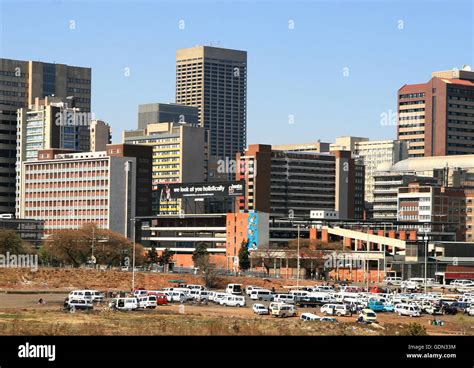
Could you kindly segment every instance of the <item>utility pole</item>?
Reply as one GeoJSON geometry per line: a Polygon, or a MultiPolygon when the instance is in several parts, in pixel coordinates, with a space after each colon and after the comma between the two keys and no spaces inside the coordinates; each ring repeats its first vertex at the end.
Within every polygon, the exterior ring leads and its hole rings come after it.
{"type": "Polygon", "coordinates": [[[424,243],[425,241],[425,256],[424,275],[424,292],[426,295],[427,291],[427,267],[428,249],[428,230],[425,226],[424,243]]]}
{"type": "Polygon", "coordinates": [[[299,287],[300,269],[300,224],[298,224],[297,227],[297,238],[298,236],[297,243],[297,287],[299,287]]]}
{"type": "Polygon", "coordinates": [[[136,247],[135,236],[135,223],[136,219],[134,218],[131,219],[133,225],[131,226],[133,226],[132,231],[133,229],[133,236],[132,240],[133,244],[132,266],[132,291],[134,291],[135,287],[135,251],[136,247]]]}

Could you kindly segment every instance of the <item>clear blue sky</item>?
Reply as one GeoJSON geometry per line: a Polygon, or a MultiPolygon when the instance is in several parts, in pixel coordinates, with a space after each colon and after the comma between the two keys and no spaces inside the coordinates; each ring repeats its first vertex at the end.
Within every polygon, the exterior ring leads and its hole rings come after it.
{"type": "Polygon", "coordinates": [[[374,139],[395,138],[395,126],[382,126],[380,114],[396,109],[396,90],[406,83],[419,83],[429,80],[432,72],[474,63],[473,1],[467,1],[171,1],[72,1],[56,0],[42,1],[0,0],[0,57],[53,62],[93,67],[92,108],[98,118],[108,121],[112,125],[114,141],[118,143],[123,129],[135,129],[137,122],[137,107],[139,103],[174,102],[175,72],[175,50],[200,44],[209,44],[248,51],[248,143],[295,143],[315,140],[332,141],[336,136],[345,135],[367,136],[374,139]],[[130,77],[124,76],[124,68],[130,68],[130,77]],[[294,124],[288,124],[289,115],[294,115],[294,124]],[[75,29],[69,29],[70,21],[75,21],[75,29]],[[184,20],[184,29],[179,28],[179,20],[184,20]],[[342,70],[348,68],[349,76],[345,77],[342,70]],[[289,29],[289,21],[294,21],[294,29],[289,29]],[[399,20],[403,21],[403,29],[399,29],[399,20]]]}

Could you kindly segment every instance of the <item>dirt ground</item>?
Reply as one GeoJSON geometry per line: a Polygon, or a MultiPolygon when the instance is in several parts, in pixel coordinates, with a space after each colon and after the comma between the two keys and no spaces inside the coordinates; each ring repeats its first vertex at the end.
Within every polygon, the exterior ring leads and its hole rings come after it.
{"type": "MultiPolygon", "coordinates": [[[[424,315],[418,318],[402,317],[392,313],[377,313],[379,326],[365,326],[355,323],[356,317],[337,317],[339,327],[335,328],[336,324],[316,322],[302,322],[295,318],[279,319],[269,316],[258,316],[253,313],[251,308],[253,301],[248,300],[246,308],[226,307],[210,303],[202,305],[171,303],[166,306],[160,306],[153,310],[126,312],[113,312],[108,310],[105,303],[96,306],[94,311],[70,313],[62,311],[62,304],[68,293],[29,294],[0,294],[0,334],[16,333],[11,329],[14,325],[18,331],[22,331],[26,334],[41,334],[49,331],[60,323],[64,330],[55,330],[54,334],[87,334],[92,324],[94,333],[101,334],[163,334],[158,330],[148,330],[146,324],[155,322],[161,324],[167,321],[174,326],[174,334],[197,334],[196,330],[186,329],[191,320],[197,326],[204,325],[203,334],[234,334],[227,330],[227,325],[245,327],[239,332],[253,334],[288,334],[297,335],[318,334],[395,335],[406,334],[406,327],[411,323],[415,322],[425,327],[429,335],[474,335],[474,318],[465,315],[449,316],[441,316],[445,326],[432,326],[430,322],[431,316],[424,315]],[[121,327],[114,331],[101,324],[109,324],[110,320],[116,321],[121,327]],[[38,304],[39,298],[43,298],[47,304],[43,305],[38,304]],[[211,323],[215,327],[208,327],[211,323]]],[[[297,308],[298,316],[305,312],[321,315],[319,308],[297,308]]],[[[169,334],[173,334],[172,330],[165,329],[169,334]]]]}
{"type": "MultiPolygon", "coordinates": [[[[155,334],[178,335],[191,335],[195,334],[212,335],[246,334],[251,335],[400,335],[407,334],[407,326],[413,322],[425,327],[429,335],[474,335],[474,318],[465,315],[449,316],[441,316],[445,326],[432,326],[430,322],[431,316],[425,315],[419,318],[401,317],[392,313],[378,313],[378,325],[370,326],[355,323],[356,317],[337,317],[338,323],[304,322],[296,318],[279,319],[269,316],[260,316],[254,315],[251,308],[254,302],[247,298],[247,306],[242,308],[220,306],[212,303],[200,305],[172,303],[166,306],[160,306],[154,310],[127,312],[116,312],[108,310],[106,302],[96,306],[92,312],[82,312],[70,313],[62,311],[63,301],[71,289],[130,290],[132,273],[128,272],[81,269],[52,269],[45,268],[35,272],[23,269],[0,269],[0,334],[40,334],[66,335],[71,334],[89,335],[93,334],[106,335],[122,334],[127,335],[151,335],[155,334]],[[43,305],[37,303],[40,298],[47,302],[43,305]]],[[[202,284],[201,276],[149,273],[136,273],[136,286],[151,289],[160,289],[171,285],[169,281],[179,279],[191,284],[202,284]]],[[[219,289],[223,289],[227,283],[239,283],[283,290],[285,285],[295,285],[295,280],[272,280],[256,278],[230,277],[221,277],[219,281],[219,289]]],[[[321,315],[319,308],[297,308],[298,316],[305,312],[321,315]]],[[[300,285],[315,285],[314,281],[301,280],[300,285]]]]}
{"type": "MultiPolygon", "coordinates": [[[[6,290],[10,289],[37,290],[62,289],[62,290],[85,289],[114,290],[131,290],[132,273],[112,270],[74,269],[40,268],[36,271],[17,268],[0,268],[0,290],[6,290]]],[[[201,275],[175,274],[165,274],[146,272],[135,272],[135,287],[140,288],[145,288],[150,290],[173,286],[169,280],[182,280],[189,284],[203,284],[201,275]]],[[[296,281],[243,277],[222,276],[217,279],[219,287],[224,288],[229,283],[240,283],[246,285],[252,285],[279,290],[283,290],[282,285],[294,285],[296,281]]],[[[316,281],[301,280],[299,285],[315,285],[316,281]]]]}

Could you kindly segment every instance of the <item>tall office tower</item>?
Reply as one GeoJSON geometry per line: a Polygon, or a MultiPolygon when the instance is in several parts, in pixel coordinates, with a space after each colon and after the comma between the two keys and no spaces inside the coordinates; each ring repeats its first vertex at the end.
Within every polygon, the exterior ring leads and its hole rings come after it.
{"type": "Polygon", "coordinates": [[[168,122],[182,123],[186,123],[190,125],[198,125],[199,119],[197,107],[176,104],[154,103],[148,104],[140,104],[138,110],[138,129],[146,129],[148,124],[168,122]]]}
{"type": "MultiPolygon", "coordinates": [[[[36,97],[35,104],[27,108],[18,108],[17,145],[16,167],[17,171],[16,190],[18,196],[21,184],[21,172],[22,162],[38,159],[38,150],[54,148],[81,151],[91,151],[91,143],[105,143],[100,147],[105,151],[105,144],[110,143],[110,129],[102,129],[104,123],[98,125],[97,121],[91,123],[90,113],[82,113],[79,108],[72,108],[58,97],[45,97],[44,101],[36,97]],[[89,131],[91,124],[94,132],[89,131]]],[[[19,205],[17,196],[16,207],[17,217],[19,214],[19,205]]]]}
{"type": "Polygon", "coordinates": [[[397,131],[398,139],[408,142],[409,157],[436,156],[470,154],[474,153],[474,73],[467,64],[460,70],[456,69],[449,71],[434,72],[429,82],[420,84],[405,85],[398,90],[398,124],[397,131]]]}
{"type": "Polygon", "coordinates": [[[123,132],[123,143],[142,145],[149,145],[153,147],[152,179],[149,186],[153,188],[153,197],[152,208],[153,214],[179,214],[182,210],[187,213],[192,211],[192,205],[186,209],[185,203],[177,199],[168,200],[160,198],[160,185],[178,183],[204,182],[205,176],[205,133],[202,127],[172,122],[168,123],[160,123],[148,124],[146,128],[137,130],[123,132]]]}
{"type": "Polygon", "coordinates": [[[241,51],[205,46],[197,46],[192,48],[176,50],[176,102],[179,104],[198,107],[199,113],[199,122],[209,133],[209,155],[221,158],[235,159],[236,153],[242,152],[246,145],[247,72],[247,52],[241,51]]]}
{"type": "Polygon", "coordinates": [[[91,68],[76,67],[60,64],[54,64],[32,61],[23,61],[0,58],[0,213],[15,213],[15,177],[17,121],[17,109],[27,107],[35,102],[36,97],[42,98],[53,95],[63,98],[74,96],[75,106],[86,112],[90,112],[91,86],[91,68]]]}
{"type": "Polygon", "coordinates": [[[90,152],[102,151],[106,151],[106,144],[111,144],[112,138],[110,125],[103,121],[99,120],[92,120],[90,124],[90,152]]]}

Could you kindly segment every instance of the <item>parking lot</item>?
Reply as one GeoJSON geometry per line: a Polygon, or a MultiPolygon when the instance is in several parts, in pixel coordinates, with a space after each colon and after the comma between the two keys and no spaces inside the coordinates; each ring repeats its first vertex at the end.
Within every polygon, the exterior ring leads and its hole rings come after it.
{"type": "MultiPolygon", "coordinates": [[[[285,325],[293,321],[297,321],[302,324],[319,322],[299,322],[298,318],[302,313],[309,312],[321,316],[320,307],[297,308],[297,317],[281,319],[266,315],[255,315],[252,310],[252,304],[261,303],[268,307],[270,301],[255,301],[246,296],[246,307],[228,307],[210,302],[205,303],[191,302],[182,303],[176,302],[158,306],[155,310],[140,310],[128,312],[116,312],[119,319],[125,314],[130,315],[142,315],[146,317],[169,315],[180,316],[189,316],[211,318],[229,318],[245,320],[258,320],[267,321],[271,320],[276,323],[285,325]]],[[[416,322],[427,328],[428,334],[474,334],[474,318],[463,314],[438,316],[443,322],[444,326],[434,326],[429,322],[434,318],[430,315],[424,314],[420,317],[413,318],[405,316],[399,316],[395,313],[381,312],[377,314],[378,325],[382,327],[395,324],[402,325],[416,322]]],[[[0,294],[0,320],[3,313],[7,314],[17,311],[32,311],[36,313],[40,311],[69,314],[63,311],[64,300],[69,293],[65,293],[32,294],[0,294]],[[43,304],[39,304],[39,299],[43,299],[43,304]]],[[[351,316],[340,316],[336,317],[338,323],[356,323],[357,315],[351,316]]],[[[94,311],[99,312],[108,310],[107,299],[101,303],[94,306],[94,311]]],[[[80,318],[87,318],[87,312],[77,311],[75,317],[72,313],[69,319],[80,318]]]]}

